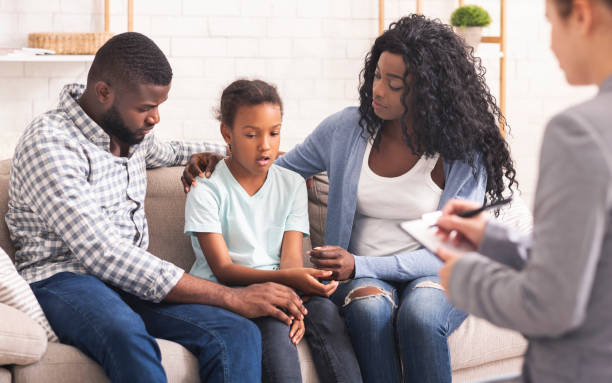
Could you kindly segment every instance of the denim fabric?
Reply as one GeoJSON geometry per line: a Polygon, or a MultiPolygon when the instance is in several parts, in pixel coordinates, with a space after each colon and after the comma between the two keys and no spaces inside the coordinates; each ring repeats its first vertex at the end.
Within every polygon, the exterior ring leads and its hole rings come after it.
{"type": "Polygon", "coordinates": [[[372,278],[363,278],[351,280],[341,284],[331,298],[339,306],[346,323],[361,369],[364,382],[373,382],[452,382],[452,373],[447,338],[463,321],[467,315],[454,307],[448,302],[439,284],[438,278],[433,276],[420,278],[406,283],[392,283],[372,278]],[[370,286],[383,290],[378,294],[349,299],[348,296],[357,289],[370,286]]]}
{"type": "MultiPolygon", "coordinates": [[[[302,341],[308,341],[319,378],[321,382],[335,382],[358,383],[362,381],[358,362],[353,350],[344,322],[341,317],[336,306],[327,298],[312,296],[305,304],[309,314],[305,316],[306,333],[302,341]]],[[[267,383],[302,382],[297,349],[289,337],[289,326],[271,317],[253,319],[259,328],[262,336],[262,381],[267,383]]]]}
{"type": "Polygon", "coordinates": [[[295,345],[291,342],[289,335],[290,327],[272,316],[252,319],[261,332],[262,346],[262,383],[302,382],[297,349],[295,345]]]}
{"type": "Polygon", "coordinates": [[[53,328],[63,343],[75,346],[100,364],[112,382],[166,382],[166,376],[161,364],[161,355],[155,337],[174,341],[184,346],[199,359],[201,382],[258,382],[261,375],[261,340],[257,327],[249,320],[220,308],[203,305],[156,303],[141,300],[133,295],[111,288],[93,276],[63,272],[41,281],[31,284],[33,290],[53,328]]]}
{"type": "Polygon", "coordinates": [[[338,308],[330,299],[313,295],[305,304],[309,314],[305,316],[306,333],[305,337],[309,344],[318,375],[321,382],[356,383],[362,382],[360,369],[345,323],[340,314],[338,308]]]}

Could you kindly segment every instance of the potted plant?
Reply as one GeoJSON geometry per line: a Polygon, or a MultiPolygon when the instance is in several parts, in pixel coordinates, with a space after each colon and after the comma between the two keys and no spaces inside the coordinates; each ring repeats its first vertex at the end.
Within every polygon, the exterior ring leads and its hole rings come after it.
{"type": "Polygon", "coordinates": [[[481,39],[483,26],[485,27],[491,24],[491,19],[487,11],[482,7],[475,5],[466,5],[458,8],[452,13],[450,21],[457,34],[462,37],[468,46],[471,46],[476,49],[481,39]]]}

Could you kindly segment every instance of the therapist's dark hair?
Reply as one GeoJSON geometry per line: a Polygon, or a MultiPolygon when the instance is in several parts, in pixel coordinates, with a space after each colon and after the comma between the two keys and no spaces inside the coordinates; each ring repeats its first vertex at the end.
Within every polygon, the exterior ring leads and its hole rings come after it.
{"type": "Polygon", "coordinates": [[[502,199],[502,193],[508,188],[517,188],[516,174],[508,145],[500,131],[500,124],[508,132],[507,123],[486,83],[485,72],[480,59],[473,57],[473,49],[465,46],[463,40],[458,37],[449,25],[416,14],[402,18],[391,24],[388,30],[378,37],[365,59],[365,65],[361,73],[359,90],[360,100],[360,126],[365,136],[373,139],[384,126],[384,121],[375,114],[372,106],[374,77],[379,58],[384,51],[402,56],[406,67],[403,80],[404,90],[401,99],[405,109],[401,122],[404,142],[417,154],[430,157],[438,153],[446,161],[460,160],[470,164],[475,175],[477,170],[476,157],[478,152],[487,174],[486,197],[491,201],[502,199]]]}
{"type": "Polygon", "coordinates": [[[238,109],[242,106],[253,106],[268,103],[280,106],[281,118],[283,113],[283,106],[282,101],[275,86],[264,81],[256,79],[254,80],[240,79],[233,82],[224,89],[222,93],[219,108],[215,109],[215,115],[218,120],[233,129],[234,120],[238,109]]]}
{"type": "MultiPolygon", "coordinates": [[[[558,10],[561,17],[566,18],[571,14],[573,7],[573,0],[555,0],[556,5],[558,10]]],[[[598,1],[602,2],[612,9],[612,0],[591,0],[594,1],[598,1]]]]}

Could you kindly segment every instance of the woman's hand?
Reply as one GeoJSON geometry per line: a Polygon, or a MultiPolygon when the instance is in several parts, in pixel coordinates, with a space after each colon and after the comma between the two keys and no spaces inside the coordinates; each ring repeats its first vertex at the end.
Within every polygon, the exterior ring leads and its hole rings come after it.
{"type": "Polygon", "coordinates": [[[217,153],[206,152],[204,153],[193,154],[186,165],[181,178],[185,193],[189,192],[191,185],[196,185],[195,177],[204,177],[209,178],[219,161],[223,160],[226,157],[217,153]]]}
{"type": "Polygon", "coordinates": [[[289,336],[291,339],[292,343],[296,345],[300,342],[303,337],[305,333],[305,324],[303,319],[301,320],[295,319],[292,324],[290,328],[289,336]]]}
{"type": "Polygon", "coordinates": [[[478,248],[482,240],[483,234],[488,221],[488,217],[484,212],[470,218],[463,218],[455,214],[465,211],[478,208],[482,205],[469,201],[454,199],[448,202],[442,210],[442,216],[438,219],[437,224],[441,236],[447,240],[452,239],[456,244],[463,240],[465,240],[478,248]],[[457,235],[451,235],[454,231],[457,235]]]}
{"type": "Polygon", "coordinates": [[[292,268],[279,270],[283,273],[282,282],[305,294],[310,295],[330,296],[336,289],[338,285],[338,281],[332,281],[328,284],[324,284],[317,280],[317,278],[326,279],[330,279],[332,275],[332,272],[310,268],[303,268],[292,268]]]}
{"type": "Polygon", "coordinates": [[[316,268],[333,272],[332,278],[336,280],[345,280],[353,277],[355,270],[355,263],[354,256],[339,246],[326,246],[316,247],[309,251],[310,259],[313,264],[316,268]]]}

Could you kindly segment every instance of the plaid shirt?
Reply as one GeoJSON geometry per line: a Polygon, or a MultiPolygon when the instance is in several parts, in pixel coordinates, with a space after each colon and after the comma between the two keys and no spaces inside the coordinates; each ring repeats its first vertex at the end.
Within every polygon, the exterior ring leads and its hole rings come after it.
{"type": "Polygon", "coordinates": [[[25,131],[17,145],[12,164],[9,189],[9,209],[5,219],[17,249],[15,261],[20,274],[30,283],[48,278],[60,272],[91,274],[108,283],[147,300],[157,302],[163,299],[183,275],[183,270],[147,252],[148,242],[148,229],[144,211],[144,203],[146,188],[146,169],[154,167],[184,165],[193,153],[208,151],[225,153],[225,146],[217,144],[162,143],[149,133],[140,144],[131,147],[129,157],[118,157],[110,153],[110,137],[81,108],[75,100],[84,92],[84,85],[70,84],[61,91],[59,107],[36,118],[25,131]]]}

